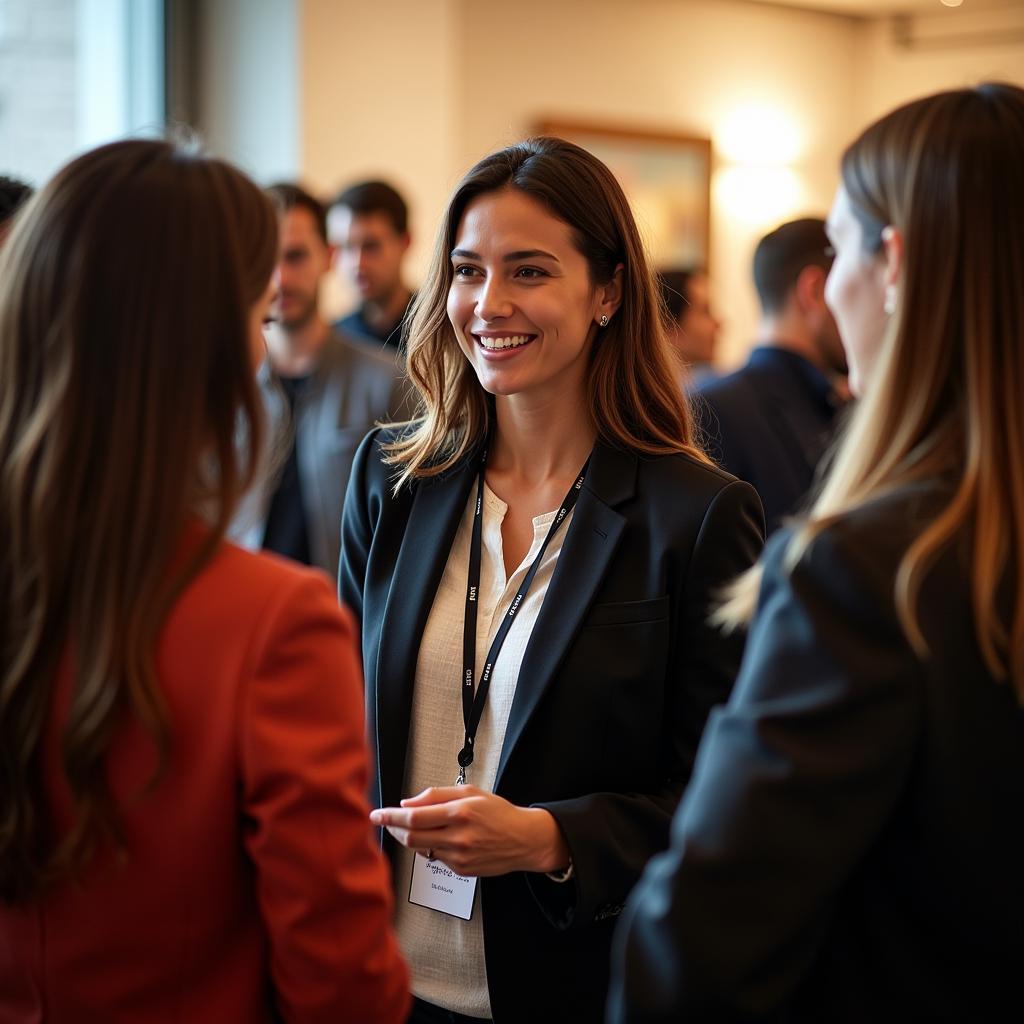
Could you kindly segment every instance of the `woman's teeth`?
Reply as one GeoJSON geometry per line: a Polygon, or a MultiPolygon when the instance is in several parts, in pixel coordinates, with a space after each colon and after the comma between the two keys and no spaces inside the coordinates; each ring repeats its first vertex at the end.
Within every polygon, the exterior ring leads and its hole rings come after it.
{"type": "Polygon", "coordinates": [[[478,340],[483,347],[489,350],[498,350],[517,347],[525,344],[532,340],[532,335],[520,335],[501,338],[478,336],[478,340]]]}

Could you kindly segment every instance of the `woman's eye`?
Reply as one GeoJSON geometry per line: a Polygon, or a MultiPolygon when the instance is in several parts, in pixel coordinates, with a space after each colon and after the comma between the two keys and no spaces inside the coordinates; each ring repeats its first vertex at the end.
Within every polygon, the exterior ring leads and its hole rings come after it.
{"type": "Polygon", "coordinates": [[[538,278],[546,275],[544,272],[538,268],[530,267],[522,267],[517,272],[517,276],[524,278],[531,279],[538,278]]]}
{"type": "Polygon", "coordinates": [[[459,265],[454,268],[454,273],[455,277],[461,277],[466,278],[474,276],[477,273],[476,268],[468,265],[459,265]]]}

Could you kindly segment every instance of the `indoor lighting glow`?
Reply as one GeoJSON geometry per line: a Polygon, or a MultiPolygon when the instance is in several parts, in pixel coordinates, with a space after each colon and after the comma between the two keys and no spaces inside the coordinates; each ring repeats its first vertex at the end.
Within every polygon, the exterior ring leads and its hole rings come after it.
{"type": "Polygon", "coordinates": [[[943,5],[951,8],[955,8],[961,6],[963,0],[939,0],[943,5]]]}
{"type": "Polygon", "coordinates": [[[716,200],[727,214],[756,228],[776,224],[794,215],[801,208],[803,193],[800,179],[794,171],[787,167],[745,166],[724,167],[715,174],[714,188],[716,200]]]}
{"type": "Polygon", "coordinates": [[[782,165],[794,162],[802,155],[803,141],[799,127],[786,112],[775,106],[761,103],[752,103],[737,108],[725,117],[715,140],[716,148],[723,158],[731,163],[766,165],[782,165]]]}

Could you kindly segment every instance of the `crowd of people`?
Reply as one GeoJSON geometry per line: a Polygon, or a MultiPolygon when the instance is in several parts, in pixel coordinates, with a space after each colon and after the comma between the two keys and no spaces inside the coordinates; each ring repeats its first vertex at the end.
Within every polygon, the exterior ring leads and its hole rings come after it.
{"type": "Polygon", "coordinates": [[[0,178],[0,607],[0,1021],[500,1022],[1004,1020],[1022,1013],[1016,975],[1024,963],[1024,541],[1024,89],[991,82],[910,102],[870,125],[846,148],[831,213],[781,224],[756,246],[752,271],[763,317],[747,365],[720,377],[705,268],[655,271],[617,178],[590,152],[557,137],[530,138],[482,158],[453,190],[419,289],[407,285],[408,210],[387,182],[357,182],[327,205],[293,182],[260,188],[233,166],[175,142],[124,140],[79,155],[38,190],[0,178]],[[336,266],[359,294],[359,308],[333,324],[320,308],[320,283],[336,266]]]}

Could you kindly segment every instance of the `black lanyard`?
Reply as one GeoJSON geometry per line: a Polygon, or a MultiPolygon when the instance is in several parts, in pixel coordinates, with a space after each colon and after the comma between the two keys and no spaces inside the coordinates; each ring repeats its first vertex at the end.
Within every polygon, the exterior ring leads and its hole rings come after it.
{"type": "Polygon", "coordinates": [[[459,771],[458,784],[464,784],[466,768],[473,763],[475,738],[486,701],[495,662],[522,603],[536,575],[550,542],[575,505],[589,466],[589,458],[565,497],[534,560],[524,578],[491,644],[478,686],[474,689],[477,633],[477,613],[481,567],[484,484],[487,455],[485,450],[479,473],[476,504],[471,539],[464,624],[464,672],[461,686],[465,736],[464,745],[458,755],[459,771]]]}

